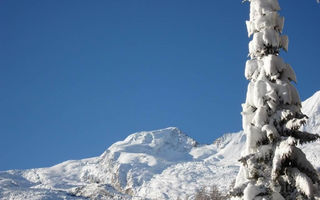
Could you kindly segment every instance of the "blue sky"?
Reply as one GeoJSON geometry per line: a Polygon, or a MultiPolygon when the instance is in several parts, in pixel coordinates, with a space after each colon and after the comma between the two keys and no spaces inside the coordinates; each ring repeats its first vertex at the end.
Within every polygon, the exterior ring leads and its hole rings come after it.
{"type": "MultiPolygon", "coordinates": [[[[28,1],[4,0],[0,2],[0,137],[0,170],[29,168],[50,166],[69,159],[78,159],[100,155],[108,146],[134,132],[176,126],[201,143],[210,143],[224,133],[239,131],[241,127],[241,103],[244,103],[247,84],[243,74],[248,51],[247,45],[249,41],[244,21],[248,19],[249,5],[240,1],[142,0],[96,1],[74,0],[65,1],[59,0],[52,1],[32,0],[28,1]]],[[[320,6],[316,1],[292,2],[293,1],[279,1],[282,8],[281,14],[286,18],[284,32],[290,37],[289,52],[282,54],[286,61],[292,65],[296,72],[298,80],[297,87],[303,100],[320,89],[319,47],[320,43],[320,6]]]]}

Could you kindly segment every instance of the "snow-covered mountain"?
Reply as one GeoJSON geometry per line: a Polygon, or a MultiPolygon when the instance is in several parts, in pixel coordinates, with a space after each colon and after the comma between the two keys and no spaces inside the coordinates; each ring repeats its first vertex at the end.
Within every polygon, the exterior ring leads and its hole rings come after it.
{"type": "MultiPolygon", "coordinates": [[[[239,166],[238,159],[244,146],[246,138],[243,132],[226,134],[216,140],[213,144],[207,145],[199,144],[176,128],[171,127],[165,129],[135,133],[127,137],[124,141],[120,141],[112,145],[100,156],[83,160],[67,161],[49,168],[44,168],[24,170],[12,170],[0,172],[0,199],[88,199],[178,199],[192,198],[195,191],[204,186],[217,185],[222,191],[227,191],[238,172],[239,166]]],[[[310,118],[304,129],[314,133],[320,133],[320,91],[303,103],[303,110],[310,118]]],[[[320,143],[316,142],[302,147],[308,158],[316,167],[320,170],[320,155],[316,152],[320,152],[320,143]]]]}

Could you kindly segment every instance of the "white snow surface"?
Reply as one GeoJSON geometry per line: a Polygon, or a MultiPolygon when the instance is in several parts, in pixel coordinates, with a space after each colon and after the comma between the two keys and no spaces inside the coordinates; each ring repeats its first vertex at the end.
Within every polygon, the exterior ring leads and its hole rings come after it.
{"type": "MultiPolygon", "coordinates": [[[[26,170],[12,170],[0,172],[0,199],[16,200],[25,199],[45,200],[72,199],[168,199],[194,199],[194,193],[202,187],[208,187],[214,184],[218,186],[220,190],[227,192],[238,172],[241,153],[245,148],[246,135],[242,132],[226,134],[216,140],[211,144],[199,144],[194,140],[183,133],[178,128],[170,127],[165,129],[135,133],[109,147],[101,156],[80,160],[67,161],[52,167],[26,170]]],[[[314,133],[320,133],[320,90],[303,103],[303,112],[310,117],[304,129],[314,133]]],[[[306,154],[309,161],[319,170],[320,166],[320,141],[304,145],[302,149],[306,154]]]]}

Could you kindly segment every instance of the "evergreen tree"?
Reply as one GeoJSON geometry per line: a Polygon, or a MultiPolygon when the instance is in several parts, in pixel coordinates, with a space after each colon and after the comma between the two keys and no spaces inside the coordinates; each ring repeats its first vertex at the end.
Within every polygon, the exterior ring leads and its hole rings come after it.
{"type": "Polygon", "coordinates": [[[242,164],[236,182],[235,187],[231,194],[235,199],[254,200],[277,200],[314,199],[316,188],[319,182],[319,178],[317,172],[297,145],[317,140],[319,135],[303,132],[299,130],[301,126],[305,124],[308,117],[301,112],[301,103],[298,92],[292,84],[296,79],[295,73],[290,65],[286,63],[279,55],[280,49],[288,50],[288,36],[281,35],[284,23],[284,18],[277,13],[280,9],[278,0],[250,0],[250,21],[246,22],[249,37],[253,36],[249,44],[249,52],[250,60],[246,61],[245,76],[250,82],[248,86],[246,101],[242,106],[243,128],[247,137],[246,148],[243,157],[239,160],[242,164]]]}

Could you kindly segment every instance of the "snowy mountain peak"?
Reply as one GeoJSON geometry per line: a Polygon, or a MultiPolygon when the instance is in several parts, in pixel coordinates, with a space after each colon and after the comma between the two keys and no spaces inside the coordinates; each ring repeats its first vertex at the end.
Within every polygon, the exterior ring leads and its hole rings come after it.
{"type": "Polygon", "coordinates": [[[302,103],[302,107],[303,107],[302,111],[310,117],[310,116],[315,115],[320,115],[320,91],[317,91],[316,93],[302,103]]]}
{"type": "Polygon", "coordinates": [[[307,121],[306,125],[303,128],[303,130],[307,130],[312,133],[315,133],[320,134],[320,90],[313,95],[302,103],[302,112],[308,116],[309,118],[307,121]]]}
{"type": "MultiPolygon", "coordinates": [[[[188,162],[192,162],[194,158],[190,153],[196,146],[197,142],[183,133],[178,128],[170,127],[169,128],[151,131],[140,132],[129,135],[125,140],[117,142],[111,146],[100,156],[96,164],[85,166],[82,170],[81,180],[93,180],[93,182],[103,184],[109,184],[113,186],[120,192],[138,195],[137,193],[140,189],[142,187],[154,179],[156,175],[160,175],[166,169],[179,163],[188,162]]],[[[144,190],[139,192],[144,194],[141,196],[149,195],[144,190]]]]}
{"type": "MultiPolygon", "coordinates": [[[[16,200],[25,199],[120,199],[178,199],[193,199],[194,192],[204,186],[209,186],[217,183],[220,190],[226,191],[238,173],[239,167],[238,160],[245,145],[246,136],[243,131],[223,135],[210,145],[201,145],[174,127],[164,129],[134,133],[130,135],[122,141],[117,142],[112,145],[100,156],[81,160],[67,161],[49,168],[45,168],[25,170],[13,170],[0,172],[0,199],[16,200]]],[[[320,120],[318,111],[320,107],[320,91],[303,103],[303,112],[308,114],[310,118],[305,127],[306,131],[314,132],[320,129],[320,120]]],[[[304,145],[302,149],[315,167],[320,168],[320,142],[304,145]]]]}
{"type": "Polygon", "coordinates": [[[213,142],[213,146],[214,145],[220,150],[222,149],[231,142],[235,145],[237,144],[241,144],[245,142],[246,140],[246,135],[242,131],[239,133],[229,133],[225,134],[218,138],[213,142]]]}
{"type": "Polygon", "coordinates": [[[145,163],[149,166],[153,166],[157,163],[164,161],[167,163],[173,161],[180,160],[184,160],[188,159],[186,155],[184,155],[197,145],[197,142],[183,133],[176,127],[170,127],[164,129],[149,131],[140,132],[129,135],[125,140],[117,142],[110,147],[108,149],[101,157],[103,158],[110,159],[110,155],[114,161],[116,160],[120,163],[132,163],[136,159],[137,162],[145,163]],[[155,155],[157,159],[161,158],[161,161],[153,160],[155,155]]]}
{"type": "Polygon", "coordinates": [[[151,147],[162,146],[160,147],[166,146],[170,146],[176,148],[181,148],[181,144],[184,148],[191,148],[191,147],[196,145],[198,143],[197,142],[186,135],[176,127],[169,127],[167,128],[158,130],[150,131],[146,131],[135,133],[130,135],[123,141],[118,142],[112,145],[109,149],[110,150],[111,150],[120,146],[123,147],[130,145],[145,145],[151,147]]]}

